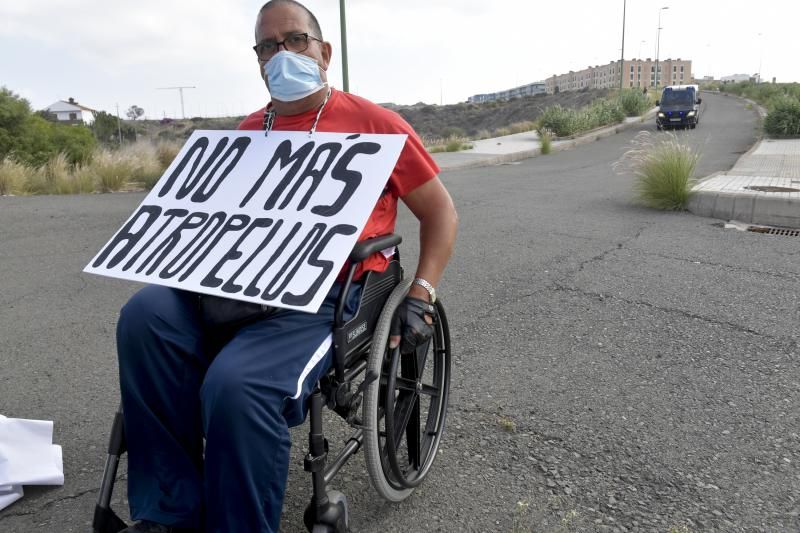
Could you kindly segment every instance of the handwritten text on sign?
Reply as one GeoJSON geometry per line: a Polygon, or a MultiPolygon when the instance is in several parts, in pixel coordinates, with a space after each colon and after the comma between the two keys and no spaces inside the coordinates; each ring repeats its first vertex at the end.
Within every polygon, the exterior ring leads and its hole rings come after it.
{"type": "Polygon", "coordinates": [[[406,135],[349,134],[285,132],[273,131],[266,138],[263,132],[217,131],[195,131],[155,187],[124,225],[85,268],[86,272],[275,306],[316,312],[359,236],[394,167],[405,142],[406,135]]]}

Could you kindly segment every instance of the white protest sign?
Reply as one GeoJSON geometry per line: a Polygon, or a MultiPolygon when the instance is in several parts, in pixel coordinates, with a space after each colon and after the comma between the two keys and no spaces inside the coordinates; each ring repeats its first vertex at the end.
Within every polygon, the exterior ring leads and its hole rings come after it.
{"type": "Polygon", "coordinates": [[[266,137],[263,131],[195,131],[167,170],[136,211],[84,269],[88,273],[166,286],[272,306],[316,312],[355,244],[394,167],[405,142],[406,135],[318,133],[272,131],[266,137]]]}

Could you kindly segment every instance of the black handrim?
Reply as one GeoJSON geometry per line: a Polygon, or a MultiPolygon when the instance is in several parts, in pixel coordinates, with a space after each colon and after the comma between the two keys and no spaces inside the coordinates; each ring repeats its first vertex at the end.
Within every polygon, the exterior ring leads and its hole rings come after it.
{"type": "Polygon", "coordinates": [[[449,387],[450,367],[450,346],[446,319],[442,305],[438,303],[434,337],[429,344],[412,354],[400,354],[398,348],[386,352],[381,379],[384,421],[384,429],[380,434],[382,441],[381,463],[388,483],[397,491],[418,486],[427,474],[434,460],[444,428],[449,387]],[[429,382],[424,379],[426,367],[432,364],[433,375],[429,382]],[[392,428],[393,439],[387,439],[387,428],[392,428]],[[420,423],[425,417],[425,427],[420,423]]]}

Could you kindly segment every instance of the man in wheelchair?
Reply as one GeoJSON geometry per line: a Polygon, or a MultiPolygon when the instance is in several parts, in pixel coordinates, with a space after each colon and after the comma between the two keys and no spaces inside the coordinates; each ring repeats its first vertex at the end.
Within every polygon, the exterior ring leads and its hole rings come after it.
{"type": "MultiPolygon", "coordinates": [[[[123,531],[151,531],[265,532],[278,530],[288,471],[290,440],[288,428],[303,422],[311,395],[333,364],[334,326],[339,296],[347,318],[358,310],[365,275],[384,272],[393,265],[392,253],[375,251],[348,268],[354,283],[342,274],[316,315],[284,309],[242,313],[238,304],[161,286],[147,286],[132,297],[123,308],[116,328],[125,437],[128,453],[128,494],[131,516],[137,523],[123,531]]],[[[427,343],[434,331],[431,324],[436,314],[434,290],[450,257],[456,233],[457,218],[452,200],[437,176],[439,170],[410,126],[396,114],[363,99],[329,87],[326,74],[333,52],[312,12],[294,0],[271,0],[260,9],[256,21],[254,50],[272,102],[243,121],[239,129],[254,129],[360,133],[404,133],[409,136],[385,189],[372,212],[359,241],[394,232],[399,197],[420,222],[420,254],[413,282],[405,285],[394,305],[395,327],[388,344],[413,358],[416,347],[427,343]]],[[[405,371],[416,363],[410,359],[403,362],[402,373],[380,380],[381,393],[389,384],[401,390],[404,379],[424,393],[425,385],[405,371]]],[[[414,484],[400,475],[382,489],[401,500],[403,488],[414,484]]],[[[380,409],[390,423],[399,412],[407,423],[410,409],[380,409]]],[[[388,461],[386,471],[399,472],[396,461],[388,461]]],[[[383,445],[397,447],[391,437],[383,445]]]]}

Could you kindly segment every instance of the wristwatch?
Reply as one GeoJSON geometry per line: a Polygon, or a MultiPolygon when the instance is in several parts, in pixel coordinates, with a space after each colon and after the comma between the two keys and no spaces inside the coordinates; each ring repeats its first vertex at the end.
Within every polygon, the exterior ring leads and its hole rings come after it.
{"type": "Polygon", "coordinates": [[[430,304],[434,304],[436,300],[436,292],[434,287],[426,280],[422,278],[416,278],[413,280],[413,284],[419,285],[426,289],[430,296],[430,304]]]}

